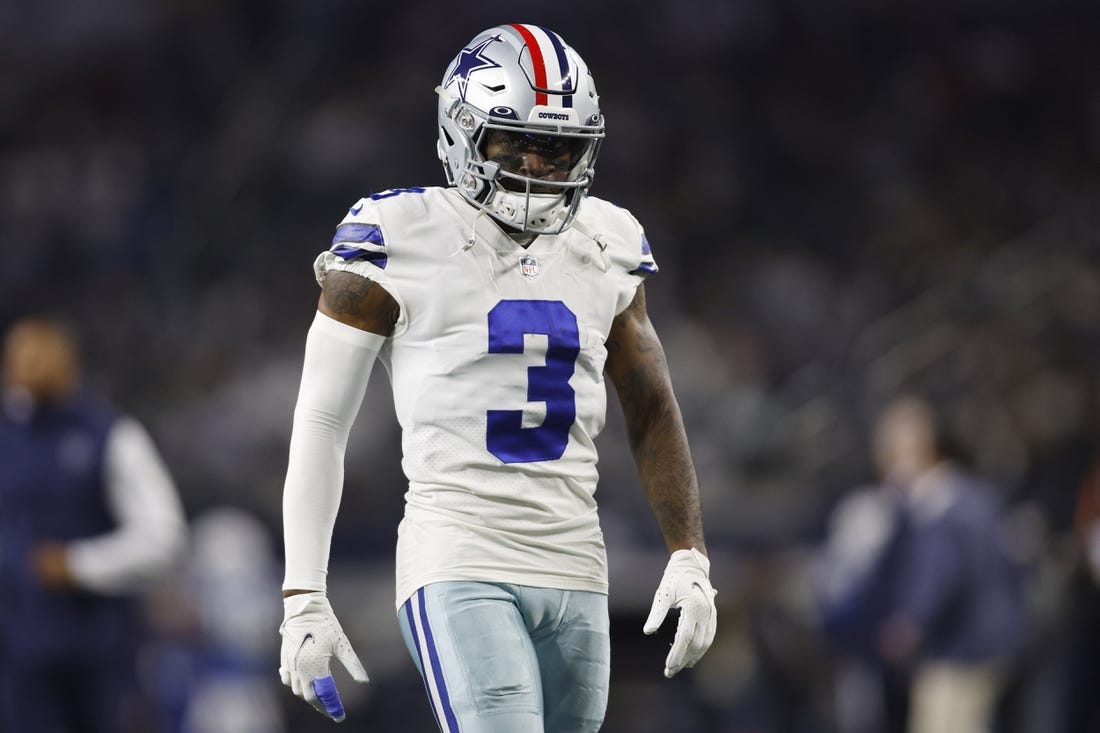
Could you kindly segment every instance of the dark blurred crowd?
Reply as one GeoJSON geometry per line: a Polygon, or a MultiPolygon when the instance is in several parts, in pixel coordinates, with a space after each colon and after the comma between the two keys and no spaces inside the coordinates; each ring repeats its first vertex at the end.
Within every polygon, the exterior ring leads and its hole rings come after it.
{"type": "MultiPolygon", "coordinates": [[[[63,315],[79,326],[92,384],[147,424],[175,477],[189,518],[230,506],[247,513],[277,562],[282,481],[303,341],[318,295],[310,264],[351,202],[389,187],[443,184],[435,149],[435,86],[455,52],[480,29],[503,22],[536,22],[559,31],[592,67],[609,128],[592,194],[630,208],[645,227],[662,272],[646,286],[652,318],[663,336],[700,475],[721,618],[717,645],[690,678],[666,682],[641,639],[641,617],[657,570],[639,559],[661,551],[613,405],[601,448],[601,507],[611,560],[616,652],[607,731],[839,732],[836,660],[807,581],[839,501],[878,478],[870,449],[875,415],[897,394],[918,393],[938,412],[957,459],[998,488],[1010,551],[1024,576],[1029,629],[1006,677],[996,731],[1058,731],[1065,698],[1090,670],[1072,658],[1088,587],[1088,475],[1100,452],[1100,6],[1090,0],[916,1],[684,0],[656,4],[559,2],[553,5],[259,1],[18,0],[0,6],[0,329],[29,312],[63,315]]],[[[375,682],[350,706],[349,720],[430,731],[393,622],[389,568],[403,497],[398,436],[385,380],[374,380],[352,441],[343,511],[335,531],[333,590],[378,611],[371,619],[347,624],[375,682]],[[389,644],[372,667],[373,636],[389,644]]],[[[178,706],[201,685],[189,650],[207,643],[199,604],[182,614],[177,587],[164,589],[150,603],[155,634],[146,660],[149,697],[178,706]],[[190,670],[191,688],[180,684],[171,664],[190,670]]],[[[195,564],[216,575],[218,550],[196,551],[195,564]]],[[[265,730],[304,730],[314,720],[279,722],[280,711],[265,730]]],[[[263,730],[191,722],[191,731],[263,730]]]]}

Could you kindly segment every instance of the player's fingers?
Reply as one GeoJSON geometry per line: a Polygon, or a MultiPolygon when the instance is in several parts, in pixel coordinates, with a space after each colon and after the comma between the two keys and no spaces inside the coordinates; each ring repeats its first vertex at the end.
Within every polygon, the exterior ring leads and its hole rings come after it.
{"type": "MultiPolygon", "coordinates": [[[[325,706],[316,695],[314,692],[312,698],[306,700],[312,708],[322,715],[328,718],[331,716],[325,706]]],[[[311,685],[307,684],[306,686],[312,690],[311,685]]]]}
{"type": "Polygon", "coordinates": [[[297,676],[301,693],[301,697],[308,702],[316,707],[319,705],[317,694],[312,683],[314,678],[307,675],[299,674],[297,676]]]}
{"type": "Polygon", "coordinates": [[[310,687],[314,695],[314,707],[339,722],[344,718],[345,712],[332,675],[310,681],[310,687]]]}
{"type": "Polygon", "coordinates": [[[672,644],[666,657],[664,674],[669,679],[683,668],[683,661],[687,645],[686,628],[685,624],[681,623],[678,628],[672,644]]]}
{"type": "Polygon", "coordinates": [[[295,677],[300,691],[299,696],[307,702],[312,707],[321,714],[331,718],[331,716],[325,704],[319,697],[314,685],[315,678],[298,673],[295,677]]]}
{"type": "Polygon", "coordinates": [[[706,620],[696,623],[692,634],[686,649],[682,664],[682,668],[689,668],[693,667],[698,663],[709,646],[709,644],[706,640],[706,620]]]}
{"type": "Polygon", "coordinates": [[[696,584],[688,613],[696,622],[696,629],[685,656],[685,667],[692,667],[699,661],[712,644],[716,631],[716,608],[713,603],[714,591],[709,591],[696,584]]]}
{"type": "Polygon", "coordinates": [[[316,708],[330,717],[336,722],[341,722],[345,717],[345,711],[339,695],[332,675],[313,680],[310,686],[315,695],[317,704],[312,703],[316,708]]]}
{"type": "Polygon", "coordinates": [[[666,659],[665,670],[665,676],[670,678],[684,668],[684,662],[688,652],[688,648],[697,629],[697,622],[687,614],[681,612],[676,634],[672,647],[666,659]]]}
{"type": "Polygon", "coordinates": [[[291,686],[291,677],[289,669],[282,665],[278,670],[282,684],[289,687],[291,686]]]}
{"type": "Polygon", "coordinates": [[[648,635],[652,634],[657,631],[664,621],[670,608],[670,600],[668,592],[663,588],[659,588],[655,596],[651,610],[643,627],[644,633],[648,635]]]}
{"type": "Polygon", "coordinates": [[[338,646],[337,657],[347,670],[353,679],[357,682],[364,683],[369,682],[369,677],[360,659],[346,640],[338,646]]]}

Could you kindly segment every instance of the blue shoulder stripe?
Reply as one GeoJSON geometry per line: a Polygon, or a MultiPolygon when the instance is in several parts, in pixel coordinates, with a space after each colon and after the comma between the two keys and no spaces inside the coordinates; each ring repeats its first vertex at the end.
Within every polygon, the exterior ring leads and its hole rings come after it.
{"type": "Polygon", "coordinates": [[[338,225],[332,243],[334,245],[343,242],[370,243],[381,246],[386,245],[380,228],[374,224],[352,223],[338,225]]]}
{"type": "Polygon", "coordinates": [[[361,249],[352,245],[341,244],[333,246],[330,250],[332,253],[342,258],[346,261],[363,260],[370,262],[384,270],[389,259],[385,253],[361,249]]]}

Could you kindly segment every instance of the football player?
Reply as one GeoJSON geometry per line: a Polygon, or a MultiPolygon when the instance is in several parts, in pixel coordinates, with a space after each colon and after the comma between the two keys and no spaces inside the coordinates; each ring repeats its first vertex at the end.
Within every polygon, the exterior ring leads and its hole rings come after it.
{"type": "Polygon", "coordinates": [[[496,26],[476,36],[451,62],[438,89],[438,152],[446,172],[448,187],[393,189],[357,201],[337,228],[332,246],[314,262],[322,296],[307,338],[283,500],[286,562],[281,678],[294,692],[337,721],[345,715],[329,671],[333,656],[360,682],[368,678],[325,597],[329,545],[341,493],[345,445],[376,357],[390,373],[409,487],[398,533],[396,591],[400,628],[424,683],[441,731],[596,731],[605,715],[609,680],[607,564],[594,495],[597,484],[596,437],[605,423],[607,375],[619,394],[640,479],[671,554],[643,630],[653,634],[673,607],[680,613],[664,672],[669,677],[696,663],[714,640],[716,618],[696,477],[662,347],[647,316],[642,282],[658,270],[642,228],[627,211],[588,195],[605,126],[594,84],[584,60],[553,31],[533,25],[496,26]]]}

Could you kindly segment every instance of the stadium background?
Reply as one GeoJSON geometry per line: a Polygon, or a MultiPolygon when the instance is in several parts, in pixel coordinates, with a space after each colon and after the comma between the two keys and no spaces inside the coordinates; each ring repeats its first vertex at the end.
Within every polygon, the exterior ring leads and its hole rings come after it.
{"type": "MultiPolygon", "coordinates": [[[[391,187],[442,183],[434,148],[435,87],[449,59],[479,29],[502,22],[536,22],[559,31],[593,69],[609,125],[593,193],[632,209],[645,226],[662,272],[647,287],[652,316],[664,338],[699,468],[722,621],[717,644],[697,669],[670,682],[659,677],[664,642],[645,639],[639,629],[662,564],[659,535],[638,489],[614,403],[602,446],[602,514],[613,566],[614,681],[606,731],[829,731],[828,654],[817,635],[803,577],[830,508],[842,493],[872,478],[866,447],[869,418],[885,397],[905,388],[930,393],[977,467],[999,481],[1016,513],[1020,554],[1034,570],[1035,641],[1006,706],[1004,731],[1048,731],[1060,684],[1058,627],[1071,557],[1068,535],[1075,496],[1097,445],[1100,338],[1100,6],[1086,0],[933,0],[927,1],[691,0],[646,4],[565,0],[529,8],[496,0],[476,4],[193,0],[17,0],[0,5],[0,328],[24,313],[44,310],[73,318],[84,338],[92,384],[149,425],[170,464],[197,532],[192,569],[151,596],[149,618],[156,632],[143,656],[146,720],[180,719],[219,645],[233,645],[217,620],[244,608],[203,590],[203,578],[228,563],[253,583],[252,628],[257,689],[211,706],[223,726],[233,708],[273,718],[268,730],[327,730],[323,720],[275,689],[277,603],[263,594],[278,581],[281,481],[303,341],[318,296],[309,265],[357,197],[391,187]]],[[[348,482],[334,543],[333,600],[374,680],[366,689],[347,689],[351,730],[434,729],[392,617],[392,551],[403,492],[387,379],[378,370],[349,448],[348,482]]]]}

